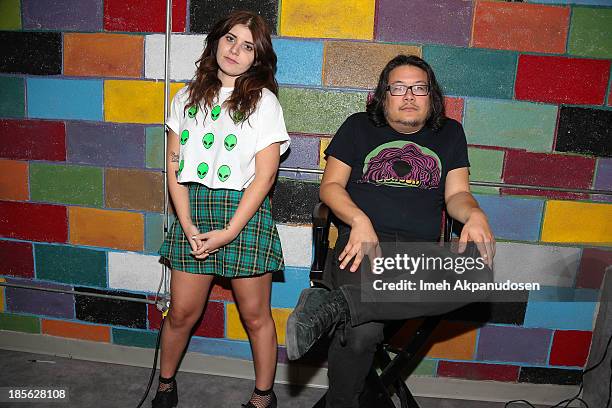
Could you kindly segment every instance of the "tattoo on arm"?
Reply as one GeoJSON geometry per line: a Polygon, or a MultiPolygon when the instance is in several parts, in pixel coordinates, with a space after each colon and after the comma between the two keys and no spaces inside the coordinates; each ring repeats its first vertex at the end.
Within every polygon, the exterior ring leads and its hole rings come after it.
{"type": "Polygon", "coordinates": [[[178,163],[179,161],[179,155],[178,155],[174,152],[171,151],[170,154],[171,162],[175,162],[178,163]]]}

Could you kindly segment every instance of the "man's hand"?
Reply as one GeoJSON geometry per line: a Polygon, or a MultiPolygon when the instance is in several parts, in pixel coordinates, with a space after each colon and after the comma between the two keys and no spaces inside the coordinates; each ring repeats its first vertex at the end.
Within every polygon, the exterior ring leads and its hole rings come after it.
{"type": "Polygon", "coordinates": [[[365,254],[369,256],[371,263],[375,257],[381,256],[380,249],[377,236],[370,221],[366,218],[358,218],[352,223],[349,241],[341,253],[338,259],[340,262],[340,269],[344,269],[352,259],[354,259],[350,268],[350,272],[356,272],[362,261],[365,254]]]}
{"type": "Polygon", "coordinates": [[[495,254],[495,240],[490,227],[486,216],[482,210],[478,208],[473,208],[463,228],[459,241],[458,253],[463,253],[467,246],[468,241],[474,241],[482,257],[489,267],[492,267],[493,262],[493,258],[495,254]]]}
{"type": "Polygon", "coordinates": [[[216,252],[222,247],[235,239],[237,235],[233,232],[227,229],[222,230],[214,230],[201,234],[197,234],[192,237],[196,242],[201,242],[201,244],[196,250],[191,252],[197,259],[203,259],[216,252]]]}

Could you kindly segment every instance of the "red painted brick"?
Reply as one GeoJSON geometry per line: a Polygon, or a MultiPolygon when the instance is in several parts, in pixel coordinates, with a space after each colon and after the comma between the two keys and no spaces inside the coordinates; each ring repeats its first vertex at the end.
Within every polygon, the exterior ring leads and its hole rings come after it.
{"type": "MultiPolygon", "coordinates": [[[[164,32],[166,21],[165,15],[166,5],[166,0],[104,0],[104,29],[108,31],[137,32],[164,32]]],[[[186,0],[172,0],[172,32],[184,32],[187,12],[186,4],[186,0]]]]}
{"type": "MultiPolygon", "coordinates": [[[[223,338],[225,333],[225,319],[224,304],[220,302],[209,301],[206,306],[206,309],[202,318],[196,323],[197,327],[193,335],[202,337],[223,338]]],[[[148,305],[148,311],[149,329],[159,329],[161,322],[161,314],[154,305],[148,305]]],[[[154,299],[154,297],[149,297],[149,299],[154,299]]]]}
{"type": "Polygon", "coordinates": [[[444,97],[445,112],[447,117],[454,119],[461,123],[462,121],[464,105],[464,101],[462,98],[450,97],[444,97]]]}
{"type": "Polygon", "coordinates": [[[472,42],[473,47],[548,53],[564,53],[569,26],[570,7],[554,7],[547,5],[478,1],[476,5],[474,15],[474,24],[472,42]]]}
{"type": "MultiPolygon", "coordinates": [[[[506,155],[503,177],[504,182],[512,184],[522,184],[536,186],[561,187],[583,189],[589,189],[592,183],[596,162],[594,158],[557,154],[535,153],[513,150],[509,150],[506,155]]],[[[505,194],[533,195],[557,198],[588,198],[583,194],[567,193],[538,190],[512,189],[506,188],[501,191],[505,194]]]]}
{"type": "Polygon", "coordinates": [[[515,99],[543,102],[600,105],[604,103],[611,63],[609,60],[584,59],[550,56],[520,55],[519,59],[515,89],[515,99]]]}
{"type": "Polygon", "coordinates": [[[66,242],[68,237],[68,223],[66,207],[57,205],[25,203],[0,201],[0,236],[34,241],[55,242],[66,242]]]}
{"type": "Polygon", "coordinates": [[[602,283],[606,268],[612,264],[612,250],[606,250],[591,248],[585,248],[583,251],[580,263],[579,272],[576,283],[576,288],[581,288],[600,289],[602,283]]]}
{"type": "Polygon", "coordinates": [[[441,377],[449,377],[473,380],[486,380],[512,382],[518,381],[520,367],[511,365],[461,362],[440,361],[438,365],[437,374],[441,377]]]}
{"type": "Polygon", "coordinates": [[[58,122],[35,120],[0,120],[0,134],[7,135],[12,142],[0,144],[0,157],[21,160],[34,160],[65,161],[66,157],[65,126],[63,122],[58,122]]]}
{"type": "Polygon", "coordinates": [[[592,332],[588,331],[565,331],[557,330],[554,334],[549,363],[555,366],[571,366],[584,367],[588,357],[592,336],[592,332]]]}
{"type": "Polygon", "coordinates": [[[32,244],[24,242],[17,242],[0,240],[0,274],[28,278],[34,278],[34,265],[32,244]]]}
{"type": "Polygon", "coordinates": [[[215,282],[211,290],[209,297],[210,300],[218,300],[225,301],[234,302],[233,294],[231,289],[231,285],[228,278],[215,278],[215,282]]]}

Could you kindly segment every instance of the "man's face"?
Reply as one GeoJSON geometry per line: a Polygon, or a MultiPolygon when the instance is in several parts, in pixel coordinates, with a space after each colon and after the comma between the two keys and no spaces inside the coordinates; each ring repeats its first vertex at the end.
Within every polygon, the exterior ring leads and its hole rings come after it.
{"type": "MultiPolygon", "coordinates": [[[[390,126],[397,131],[403,133],[413,133],[421,129],[427,120],[431,107],[430,98],[430,94],[423,96],[415,96],[410,88],[403,96],[394,96],[387,90],[384,106],[385,110],[385,116],[390,126]]],[[[410,86],[417,85],[429,85],[427,73],[423,70],[417,67],[409,65],[405,65],[394,68],[390,73],[388,81],[389,86],[398,85],[410,86]]]]}

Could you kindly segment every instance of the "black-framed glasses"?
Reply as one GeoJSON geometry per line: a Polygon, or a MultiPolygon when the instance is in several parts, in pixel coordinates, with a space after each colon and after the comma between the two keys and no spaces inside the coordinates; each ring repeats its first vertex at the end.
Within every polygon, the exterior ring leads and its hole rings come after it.
{"type": "Polygon", "coordinates": [[[409,86],[401,84],[394,84],[392,85],[388,85],[386,89],[388,91],[394,96],[403,96],[410,90],[414,96],[425,96],[429,95],[430,85],[420,84],[409,86]]]}

